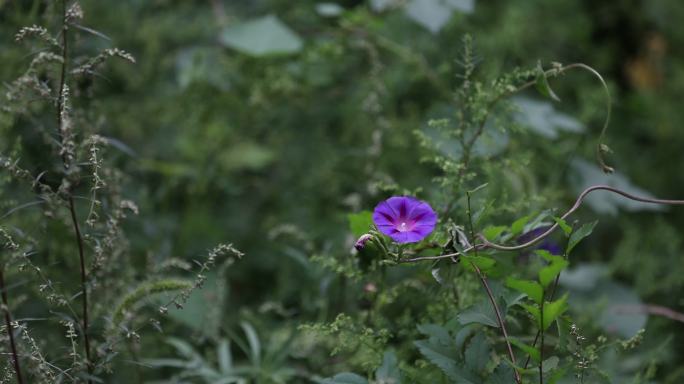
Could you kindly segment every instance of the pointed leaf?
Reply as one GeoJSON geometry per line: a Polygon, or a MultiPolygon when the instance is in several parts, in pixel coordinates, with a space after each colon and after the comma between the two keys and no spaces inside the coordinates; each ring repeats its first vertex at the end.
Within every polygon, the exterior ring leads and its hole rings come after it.
{"type": "Polygon", "coordinates": [[[567,293],[559,299],[555,301],[551,302],[545,302],[543,310],[543,328],[544,330],[548,329],[551,324],[561,315],[567,310],[567,299],[568,295],[567,293]]]}
{"type": "Polygon", "coordinates": [[[511,288],[525,294],[532,300],[537,304],[541,304],[543,296],[543,290],[542,286],[538,283],[534,281],[526,280],[520,280],[512,278],[508,278],[506,281],[506,285],[511,288]]]}
{"type": "Polygon", "coordinates": [[[480,332],[472,338],[465,351],[465,358],[466,366],[471,370],[478,373],[482,373],[485,369],[487,364],[490,360],[490,347],[483,332],[480,332]]]}
{"type": "Polygon", "coordinates": [[[549,84],[546,73],[543,69],[540,62],[538,64],[537,69],[536,86],[537,90],[544,96],[549,98],[555,101],[560,102],[560,98],[554,93],[549,84]]]}
{"type": "Polygon", "coordinates": [[[510,338],[509,340],[511,344],[522,350],[524,352],[531,357],[532,360],[537,363],[540,361],[540,354],[539,350],[518,340],[514,338],[510,338]]]}
{"type": "Polygon", "coordinates": [[[532,217],[528,215],[518,219],[511,225],[511,233],[512,235],[516,235],[522,233],[526,224],[528,223],[531,218],[532,217]]]}
{"type": "Polygon", "coordinates": [[[288,54],[295,53],[301,50],[303,44],[301,38],[274,15],[268,15],[237,25],[228,27],[221,32],[220,41],[225,45],[244,53],[254,56],[262,56],[280,54],[288,54]]]}
{"type": "Polygon", "coordinates": [[[344,372],[346,373],[340,373],[336,375],[331,378],[324,379],[321,384],[368,384],[368,380],[363,377],[358,375],[354,373],[344,372]]]}
{"type": "Polygon", "coordinates": [[[539,274],[539,280],[542,286],[542,287],[546,288],[551,282],[555,280],[556,276],[569,265],[569,262],[561,256],[551,254],[547,251],[543,250],[537,250],[536,253],[546,259],[549,263],[548,265],[540,269],[539,274]]]}
{"type": "Polygon", "coordinates": [[[559,226],[562,229],[566,236],[570,236],[572,232],[572,227],[569,225],[567,223],[564,219],[557,217],[553,217],[554,220],[559,226]]]}
{"type": "Polygon", "coordinates": [[[596,225],[598,221],[593,222],[584,224],[578,229],[571,234],[570,238],[568,243],[567,254],[569,254],[579,242],[591,234],[596,225]]]}
{"type": "Polygon", "coordinates": [[[375,375],[376,381],[380,381],[381,383],[392,384],[397,384],[401,383],[401,373],[398,364],[398,362],[395,351],[389,350],[384,353],[383,357],[383,361],[380,367],[376,370],[375,375]]]}

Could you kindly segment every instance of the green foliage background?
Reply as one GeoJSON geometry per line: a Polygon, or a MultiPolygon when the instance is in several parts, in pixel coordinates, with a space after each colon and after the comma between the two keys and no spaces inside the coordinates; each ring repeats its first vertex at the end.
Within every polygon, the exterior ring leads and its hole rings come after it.
{"type": "MultiPolygon", "coordinates": [[[[109,36],[111,40],[81,34],[86,52],[117,45],[136,56],[136,65],[112,61],[82,103],[97,117],[101,134],[117,140],[105,155],[126,171],[121,194],[139,203],[141,215],[127,223],[132,254],[140,256],[140,264],[126,266],[132,274],[144,274],[144,265],[176,258],[190,260],[220,241],[231,241],[247,255],[239,263],[209,276],[209,282],[183,313],[173,310],[163,329],[181,339],[162,344],[163,335],[143,336],[137,355],[142,359],[168,358],[189,345],[207,361],[220,361],[227,339],[245,339],[245,352],[233,350],[235,361],[262,365],[254,382],[304,382],[346,371],[372,374],[382,361],[385,344],[396,347],[400,366],[416,375],[424,368],[427,382],[447,382],[441,372],[415,362],[420,356],[407,340],[421,339],[415,320],[446,323],[479,298],[477,280],[464,274],[460,280],[461,302],[451,303],[426,266],[392,269],[378,299],[385,302],[382,318],[358,323],[345,318],[364,319],[370,298],[367,283],[377,283],[374,277],[355,278],[349,250],[354,242],[346,215],[368,209],[393,192],[418,191],[428,200],[439,201],[447,191],[431,181],[440,170],[424,158],[433,155],[420,145],[414,130],[429,130],[428,120],[450,116],[462,69],[458,62],[465,33],[473,36],[478,78],[486,82],[518,67],[533,68],[537,62],[585,62],[598,70],[609,83],[614,109],[607,142],[615,153],[609,158],[630,184],[663,198],[684,198],[684,110],[680,106],[684,91],[684,4],[679,1],[475,1],[473,12],[457,8],[436,34],[406,15],[401,1],[381,11],[373,7],[384,2],[338,1],[339,9],[313,1],[256,0],[252,1],[82,1],[86,25],[109,36]],[[235,26],[272,14],[301,42],[277,54],[257,55],[230,45],[235,26]],[[221,300],[221,312],[210,327],[203,319],[209,308],[221,300]],[[317,338],[300,325],[335,321],[338,331],[312,324],[317,338]],[[262,356],[250,356],[260,338],[262,356]],[[341,354],[329,357],[335,345],[341,354]]],[[[593,146],[604,117],[603,91],[588,74],[570,73],[552,81],[560,100],[537,125],[524,122],[507,127],[506,145],[498,153],[488,148],[480,159],[504,224],[539,209],[569,207],[577,193],[571,163],[578,158],[593,162],[593,146]],[[585,129],[584,134],[561,131],[550,119],[560,116],[585,129]],[[501,162],[487,169],[489,157],[501,162]]],[[[598,200],[577,215],[582,221],[600,220],[595,231],[574,253],[571,266],[594,262],[640,301],[684,312],[683,209],[672,207],[658,211],[614,207],[614,202],[598,200]]],[[[680,383],[684,378],[684,334],[681,323],[650,315],[644,344],[626,361],[607,361],[605,370],[637,376],[636,382],[680,383]]],[[[28,62],[26,45],[13,42],[19,28],[37,23],[56,25],[56,15],[44,15],[44,1],[0,1],[0,79],[8,83],[22,73],[28,62]]],[[[25,166],[34,170],[50,156],[37,149],[44,138],[30,130],[37,122],[0,113],[0,150],[20,149],[25,166]]],[[[578,312],[577,321],[591,340],[608,332],[591,314],[578,312]]],[[[71,247],[66,228],[41,229],[51,237],[44,249],[71,247]]],[[[4,212],[28,201],[8,186],[0,203],[4,212]]],[[[176,368],[142,368],[142,378],[162,380],[178,373],[176,368]]],[[[110,382],[128,382],[135,364],[119,362],[110,382]]],[[[30,301],[14,309],[18,318],[32,316],[30,301]]],[[[530,90],[523,96],[550,105],[543,97],[530,90]]],[[[55,274],[69,268],[53,259],[55,274]]],[[[460,210],[451,216],[456,223],[465,224],[460,210]]],[[[37,322],[37,333],[50,333],[37,322]]]]}

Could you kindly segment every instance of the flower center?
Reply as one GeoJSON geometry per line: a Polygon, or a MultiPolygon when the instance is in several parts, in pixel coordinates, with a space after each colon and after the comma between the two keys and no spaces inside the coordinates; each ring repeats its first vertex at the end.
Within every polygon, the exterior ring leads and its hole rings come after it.
{"type": "Polygon", "coordinates": [[[401,232],[405,232],[410,231],[410,228],[408,224],[404,221],[402,221],[397,228],[397,230],[401,232]]]}

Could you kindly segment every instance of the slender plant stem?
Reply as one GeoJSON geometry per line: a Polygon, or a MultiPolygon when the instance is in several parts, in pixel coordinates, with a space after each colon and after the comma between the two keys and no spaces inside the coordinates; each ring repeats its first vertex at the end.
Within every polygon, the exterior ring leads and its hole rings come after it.
{"type": "MultiPolygon", "coordinates": [[[[499,325],[507,347],[509,357],[514,365],[516,364],[516,360],[509,339],[504,320],[498,305],[485,277],[475,263],[471,263],[477,274],[484,288],[491,303],[497,318],[497,321],[499,325]]],[[[472,217],[471,196],[471,191],[466,192],[467,200],[467,212],[471,235],[474,238],[475,231],[472,217]]],[[[515,382],[519,384],[521,383],[521,378],[517,370],[513,369],[514,373],[515,382]]],[[[477,255],[477,250],[474,251],[477,255]]]]}
{"type": "Polygon", "coordinates": [[[539,384],[543,384],[543,371],[544,349],[544,306],[545,296],[542,288],[542,298],[540,306],[540,330],[539,328],[540,335],[539,354],[540,352],[539,369],[539,384]]]}
{"type": "MultiPolygon", "coordinates": [[[[83,335],[87,369],[89,374],[92,374],[92,363],[90,351],[89,329],[88,308],[87,276],[83,240],[77,217],[73,195],[69,191],[68,196],[69,209],[76,242],[78,247],[80,268],[80,273],[82,301],[82,331],[83,335]]],[[[68,30],[67,9],[66,0],[62,0],[62,31],[61,35],[62,39],[62,60],[59,85],[59,92],[57,102],[57,121],[59,134],[62,135],[63,125],[63,114],[65,110],[66,101],[64,97],[64,92],[66,84],[66,75],[68,63],[68,30]]],[[[65,170],[69,168],[68,156],[63,150],[62,159],[65,170]]],[[[89,378],[88,383],[93,381],[89,378]]]]}
{"type": "MultiPolygon", "coordinates": [[[[503,317],[497,303],[485,277],[480,270],[473,262],[472,265],[477,273],[491,303],[493,308],[500,328],[506,344],[509,357],[511,361],[515,366],[516,360],[510,343],[509,338],[503,317]]],[[[514,368],[514,374],[516,383],[521,383],[521,379],[518,372],[514,368]]]]}
{"type": "Polygon", "coordinates": [[[88,372],[92,373],[91,359],[90,354],[90,345],[88,331],[89,327],[88,308],[87,279],[87,273],[85,263],[85,257],[84,253],[83,240],[77,218],[73,197],[69,196],[69,207],[75,234],[76,240],[78,246],[80,266],[80,272],[82,296],[82,312],[83,327],[84,345],[86,357],[86,363],[88,367],[88,372]]]}
{"type": "Polygon", "coordinates": [[[4,278],[4,268],[0,266],[0,290],[2,298],[2,303],[4,307],[4,315],[12,357],[13,366],[15,371],[18,384],[22,384],[24,383],[21,371],[19,359],[12,329],[12,320],[9,307],[7,293],[4,278]]]}

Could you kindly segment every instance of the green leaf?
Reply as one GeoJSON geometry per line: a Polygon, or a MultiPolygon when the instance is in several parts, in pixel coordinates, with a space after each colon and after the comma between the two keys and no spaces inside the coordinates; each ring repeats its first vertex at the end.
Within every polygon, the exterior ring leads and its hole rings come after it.
{"type": "Polygon", "coordinates": [[[584,126],[578,121],[572,117],[557,111],[550,102],[542,101],[524,97],[516,97],[512,99],[519,111],[514,117],[517,122],[531,131],[547,139],[552,140],[558,138],[561,132],[576,133],[580,133],[585,130],[584,126]]]}
{"type": "Polygon", "coordinates": [[[544,360],[542,369],[544,373],[546,373],[556,369],[560,360],[557,356],[552,356],[544,360]]]}
{"type": "Polygon", "coordinates": [[[482,256],[478,256],[462,255],[461,258],[464,263],[465,268],[474,270],[471,265],[477,266],[481,271],[486,271],[492,268],[497,262],[493,259],[488,257],[482,256]]]}
{"type": "Polygon", "coordinates": [[[544,330],[548,329],[553,322],[561,315],[567,310],[567,299],[568,295],[567,293],[559,299],[555,301],[551,302],[545,302],[543,310],[543,328],[544,330]]]}
{"type": "Polygon", "coordinates": [[[221,339],[217,348],[217,358],[219,366],[221,373],[226,374],[230,374],[233,368],[232,354],[231,354],[229,341],[225,339],[221,339]]]}
{"type": "Polygon", "coordinates": [[[569,225],[567,223],[564,219],[557,217],[553,217],[554,220],[559,226],[562,229],[566,236],[570,236],[572,232],[572,227],[569,225]]]}
{"type": "Polygon", "coordinates": [[[546,259],[549,263],[548,265],[540,269],[539,274],[539,280],[542,286],[542,287],[546,288],[551,282],[555,280],[556,276],[569,265],[569,262],[561,256],[551,254],[545,250],[537,250],[536,253],[546,259]]]}
{"type": "Polygon", "coordinates": [[[498,238],[507,228],[506,226],[489,226],[482,231],[483,235],[489,240],[492,241],[498,238]]]}
{"type": "Polygon", "coordinates": [[[217,160],[223,171],[229,172],[243,170],[257,171],[262,169],[271,164],[275,158],[275,156],[271,149],[256,143],[250,142],[244,142],[240,144],[229,148],[221,152],[217,160]]]}
{"type": "Polygon", "coordinates": [[[290,54],[298,52],[302,49],[303,44],[301,38],[275,16],[273,15],[268,15],[236,25],[228,27],[223,30],[220,36],[220,42],[229,47],[246,54],[259,57],[261,56],[281,54],[290,54]]]}
{"type": "Polygon", "coordinates": [[[473,11],[474,7],[474,0],[409,0],[405,6],[405,12],[408,17],[420,25],[434,34],[437,34],[449,21],[454,11],[469,13],[473,11]]]}
{"type": "Polygon", "coordinates": [[[250,359],[253,364],[259,364],[261,361],[261,344],[259,340],[258,336],[255,330],[252,325],[245,321],[242,321],[240,324],[247,338],[249,346],[249,351],[245,351],[249,354],[250,359]]]}
{"type": "Polygon", "coordinates": [[[494,370],[491,375],[487,379],[486,384],[511,384],[512,379],[514,374],[513,368],[509,365],[504,363],[500,363],[494,370]]]}
{"type": "Polygon", "coordinates": [[[467,384],[475,384],[478,382],[473,379],[472,375],[459,364],[455,357],[452,343],[440,343],[434,340],[421,340],[414,343],[424,357],[433,364],[440,368],[447,377],[456,382],[467,384]]]}
{"type": "Polygon", "coordinates": [[[402,382],[401,373],[398,364],[396,354],[393,350],[389,350],[384,353],[383,357],[383,361],[380,367],[376,370],[375,375],[375,379],[380,382],[390,384],[398,384],[402,382]]]}
{"type": "Polygon", "coordinates": [[[560,98],[554,93],[549,84],[547,78],[546,73],[543,69],[540,61],[537,66],[536,88],[541,94],[555,101],[560,102],[560,98]]]}
{"type": "Polygon", "coordinates": [[[543,297],[543,290],[542,286],[538,283],[534,281],[528,280],[522,280],[511,278],[506,279],[506,285],[511,288],[525,294],[532,300],[537,304],[541,304],[543,297]]]}
{"type": "Polygon", "coordinates": [[[534,362],[538,363],[540,360],[540,354],[539,350],[518,340],[514,338],[509,338],[510,343],[520,349],[528,355],[529,355],[534,362]]]}
{"type": "Polygon", "coordinates": [[[373,225],[372,214],[370,211],[361,211],[361,212],[348,215],[349,228],[356,239],[369,231],[373,225]]]}
{"type": "Polygon", "coordinates": [[[532,216],[528,215],[523,217],[516,220],[511,226],[511,234],[513,235],[517,235],[521,233],[524,229],[525,225],[527,224],[531,217],[532,216]]]}
{"type": "Polygon", "coordinates": [[[540,309],[537,305],[521,304],[520,304],[533,318],[534,319],[537,326],[537,328],[541,328],[541,313],[540,309]]]}
{"type": "Polygon", "coordinates": [[[344,8],[338,4],[330,2],[326,2],[324,3],[320,3],[316,4],[316,11],[320,16],[327,17],[336,17],[342,14],[344,10],[344,8]]]}
{"type": "Polygon", "coordinates": [[[567,254],[570,254],[571,252],[579,242],[591,234],[598,221],[595,221],[591,223],[585,223],[578,229],[571,234],[570,238],[568,243],[567,254]]]}
{"type": "Polygon", "coordinates": [[[331,378],[329,378],[322,380],[322,384],[368,384],[368,380],[365,378],[354,373],[344,372],[346,373],[340,373],[336,375],[331,378]]]}
{"type": "Polygon", "coordinates": [[[475,372],[482,373],[485,369],[487,364],[490,360],[490,347],[483,332],[480,332],[472,338],[465,351],[465,359],[466,367],[475,372]]]}
{"type": "MultiPolygon", "coordinates": [[[[465,325],[473,323],[481,324],[497,328],[499,327],[496,316],[489,299],[484,299],[458,314],[458,320],[461,325],[465,325]]],[[[497,300],[497,304],[502,311],[506,307],[506,303],[503,298],[499,297],[497,300]]]]}

